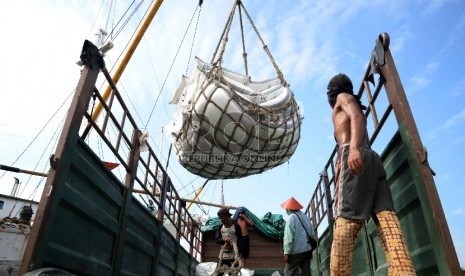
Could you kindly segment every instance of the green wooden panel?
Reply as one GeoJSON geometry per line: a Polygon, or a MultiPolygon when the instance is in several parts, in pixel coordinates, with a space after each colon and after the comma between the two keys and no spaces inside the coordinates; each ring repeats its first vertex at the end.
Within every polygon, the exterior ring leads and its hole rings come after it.
{"type": "Polygon", "coordinates": [[[314,251],[311,263],[311,271],[312,275],[330,276],[329,268],[330,262],[330,253],[332,241],[332,233],[329,227],[320,235],[319,240],[319,244],[318,248],[314,251]]]}
{"type": "Polygon", "coordinates": [[[156,242],[157,241],[156,236],[159,226],[155,218],[148,213],[145,207],[141,205],[138,201],[132,198],[131,204],[127,214],[128,216],[128,220],[125,244],[123,254],[122,274],[127,275],[151,275],[151,273],[154,269],[154,265],[156,242]]]}
{"type": "Polygon", "coordinates": [[[123,275],[193,275],[198,261],[193,259],[186,251],[141,203],[132,196],[126,207],[126,217],[122,218],[122,212],[125,208],[124,197],[126,189],[102,163],[86,144],[75,136],[70,139],[77,142],[70,145],[61,158],[69,163],[66,171],[60,171],[57,186],[59,191],[48,204],[56,207],[47,221],[49,230],[46,234],[44,241],[36,246],[37,251],[31,270],[47,267],[55,267],[79,275],[110,275],[114,273],[117,260],[121,261],[121,270],[116,274],[123,275]],[[122,239],[123,249],[117,250],[118,239],[122,239]],[[126,226],[122,234],[120,224],[126,218],[126,226]],[[158,258],[159,266],[155,267],[158,258]],[[160,252],[158,257],[155,252],[160,252]]]}
{"type": "Polygon", "coordinates": [[[119,229],[118,217],[122,204],[122,195],[124,188],[103,165],[94,154],[90,153],[86,145],[77,140],[77,144],[68,151],[64,153],[63,158],[68,157],[70,161],[69,170],[57,185],[61,185],[61,194],[52,200],[58,204],[53,218],[48,219],[48,223],[53,223],[50,227],[49,236],[43,249],[39,251],[39,258],[43,263],[34,263],[41,267],[49,266],[58,267],[79,275],[107,275],[111,273],[112,267],[113,253],[119,229]]]}
{"type": "Polygon", "coordinates": [[[400,127],[399,132],[395,134],[390,143],[382,155],[382,159],[386,168],[387,176],[387,180],[390,185],[393,196],[395,209],[398,215],[411,257],[418,275],[437,275],[438,267],[442,262],[434,258],[434,251],[431,236],[427,228],[425,209],[421,207],[429,202],[419,200],[419,194],[425,188],[422,179],[417,177],[418,173],[418,168],[414,166],[416,158],[415,154],[409,149],[409,141],[402,139],[402,135],[406,135],[405,129],[400,127]]]}
{"type": "MultiPolygon", "coordinates": [[[[178,244],[169,232],[165,228],[160,238],[160,244],[161,242],[159,261],[160,265],[163,266],[166,271],[169,271],[169,274],[165,274],[168,275],[173,275],[176,268],[176,255],[178,248],[178,244]]],[[[160,275],[166,275],[162,274],[160,275]]]]}
{"type": "Polygon", "coordinates": [[[190,256],[187,251],[180,250],[178,253],[177,260],[178,270],[177,272],[179,276],[195,275],[195,266],[199,263],[195,262],[192,262],[192,258],[190,256]]]}

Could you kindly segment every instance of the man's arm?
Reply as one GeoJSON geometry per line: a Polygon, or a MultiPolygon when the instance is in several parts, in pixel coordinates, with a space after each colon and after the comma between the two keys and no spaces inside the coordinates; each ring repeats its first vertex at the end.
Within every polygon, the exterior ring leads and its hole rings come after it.
{"type": "Polygon", "coordinates": [[[215,239],[217,244],[223,245],[225,242],[222,237],[221,232],[221,227],[223,226],[220,226],[220,227],[216,229],[215,235],[215,239]]]}
{"type": "Polygon", "coordinates": [[[293,244],[295,233],[295,229],[292,223],[291,224],[291,219],[290,216],[285,226],[283,240],[284,262],[287,263],[288,261],[288,256],[290,253],[293,246],[293,244]]]}
{"type": "Polygon", "coordinates": [[[293,246],[294,238],[295,234],[295,230],[294,226],[291,221],[291,219],[289,219],[285,226],[284,232],[283,243],[283,250],[285,255],[291,254],[290,253],[290,252],[293,246]]]}
{"type": "Polygon", "coordinates": [[[338,94],[336,105],[339,105],[342,111],[346,113],[349,118],[350,122],[350,144],[348,160],[348,164],[349,170],[352,174],[357,175],[361,174],[363,171],[363,164],[361,155],[359,150],[365,131],[365,120],[363,115],[357,102],[353,96],[345,93],[338,94]]]}
{"type": "Polygon", "coordinates": [[[245,219],[247,225],[249,226],[253,226],[255,224],[249,219],[248,218],[245,214],[240,214],[239,216],[244,219],[245,219]]]}
{"type": "Polygon", "coordinates": [[[234,224],[235,230],[236,235],[237,243],[240,244],[242,240],[242,232],[241,228],[239,224],[235,222],[234,224]]]}

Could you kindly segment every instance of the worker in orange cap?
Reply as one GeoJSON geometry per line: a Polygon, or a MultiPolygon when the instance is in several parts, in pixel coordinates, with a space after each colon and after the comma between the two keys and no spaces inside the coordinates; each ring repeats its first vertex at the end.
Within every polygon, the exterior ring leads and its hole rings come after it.
{"type": "Polygon", "coordinates": [[[312,256],[312,248],[310,240],[313,239],[314,231],[310,218],[300,211],[303,207],[293,196],[281,204],[281,207],[286,210],[286,212],[289,216],[285,225],[283,242],[285,266],[284,269],[284,276],[292,276],[297,274],[299,269],[302,276],[310,276],[310,264],[312,256]]]}

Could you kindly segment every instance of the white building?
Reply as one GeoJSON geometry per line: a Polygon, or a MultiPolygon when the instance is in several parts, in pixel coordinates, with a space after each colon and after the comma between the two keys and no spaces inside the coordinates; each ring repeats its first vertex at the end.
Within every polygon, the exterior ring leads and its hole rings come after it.
{"type": "Polygon", "coordinates": [[[21,210],[25,205],[32,207],[33,212],[32,219],[33,221],[37,212],[38,204],[38,202],[15,197],[7,195],[1,194],[0,195],[0,219],[8,217],[13,218],[15,217],[19,219],[21,210]]]}
{"type": "Polygon", "coordinates": [[[7,218],[20,218],[20,212],[24,206],[29,206],[33,209],[32,222],[38,207],[38,202],[22,199],[7,195],[0,194],[0,275],[19,275],[20,266],[31,228],[28,224],[24,224],[18,223],[18,220],[4,219],[7,218]]]}

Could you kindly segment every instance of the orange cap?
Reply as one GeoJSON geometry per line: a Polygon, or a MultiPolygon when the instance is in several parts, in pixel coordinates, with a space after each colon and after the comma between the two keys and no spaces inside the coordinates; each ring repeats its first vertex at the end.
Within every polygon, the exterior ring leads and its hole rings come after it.
{"type": "Polygon", "coordinates": [[[289,199],[284,202],[280,205],[281,207],[287,210],[299,210],[303,208],[303,207],[294,197],[290,197],[289,199]]]}

